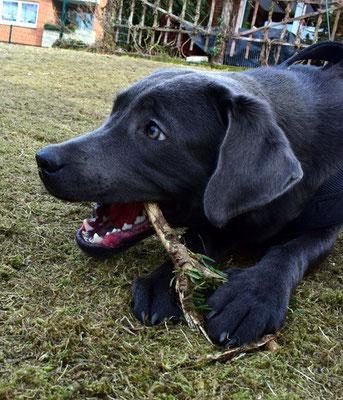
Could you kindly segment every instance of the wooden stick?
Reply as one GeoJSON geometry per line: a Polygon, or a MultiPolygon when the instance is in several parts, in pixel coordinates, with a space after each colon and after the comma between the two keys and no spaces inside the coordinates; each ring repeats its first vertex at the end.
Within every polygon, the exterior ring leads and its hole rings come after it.
{"type": "Polygon", "coordinates": [[[207,27],[207,34],[205,42],[205,46],[204,50],[205,52],[206,53],[208,49],[209,40],[210,34],[211,36],[213,18],[215,9],[216,1],[214,0],[212,0],[211,5],[210,13],[208,22],[207,27]]]}
{"type": "Polygon", "coordinates": [[[198,329],[212,345],[212,342],[203,327],[203,317],[196,310],[192,300],[192,294],[189,282],[185,272],[196,269],[206,278],[218,279],[222,282],[225,280],[222,276],[210,270],[200,263],[198,258],[183,245],[179,240],[176,233],[167,222],[157,204],[157,203],[144,203],[144,205],[150,221],[153,226],[163,245],[171,258],[174,265],[174,270],[176,281],[176,291],[178,292],[182,310],[189,327],[192,329],[198,329]]]}
{"type": "Polygon", "coordinates": [[[160,0],[156,0],[154,7],[153,16],[154,16],[153,20],[153,24],[152,28],[153,28],[151,32],[151,46],[154,46],[155,42],[155,36],[156,28],[158,28],[158,9],[160,5],[160,0]]]}
{"type": "MultiPolygon", "coordinates": [[[[135,34],[133,33],[132,32],[133,18],[135,7],[135,0],[132,0],[130,7],[130,13],[128,21],[128,27],[127,44],[131,43],[130,42],[130,36],[135,34]]],[[[134,40],[134,37],[133,38],[134,40]]]]}
{"type": "MultiPolygon", "coordinates": [[[[251,25],[252,29],[255,25],[257,16],[257,14],[259,6],[259,0],[256,0],[255,5],[254,11],[252,19],[251,25]]],[[[251,44],[251,42],[248,42],[246,49],[245,58],[246,59],[248,58],[250,50],[251,44]]],[[[251,35],[250,33],[249,38],[252,38],[252,34],[251,35]]]]}
{"type": "Polygon", "coordinates": [[[138,45],[140,46],[142,45],[142,41],[143,31],[145,28],[144,24],[145,24],[146,6],[144,3],[142,10],[142,13],[141,20],[139,24],[139,30],[140,30],[139,34],[138,45]]]}
{"type": "Polygon", "coordinates": [[[270,334],[265,336],[260,340],[254,343],[253,343],[239,347],[234,348],[230,348],[224,351],[213,354],[207,354],[207,355],[195,358],[196,362],[200,363],[204,361],[211,362],[221,361],[225,361],[229,360],[238,355],[264,348],[271,351],[277,351],[277,346],[275,340],[277,336],[270,334]]]}
{"type": "Polygon", "coordinates": [[[335,40],[335,37],[337,29],[340,16],[341,12],[341,10],[337,10],[336,16],[335,18],[334,25],[333,27],[331,40],[335,40]]]}
{"type": "MultiPolygon", "coordinates": [[[[289,16],[292,8],[291,7],[291,3],[289,0],[287,3],[287,6],[285,10],[285,15],[284,19],[285,21],[289,19],[289,16]]],[[[284,24],[280,37],[280,41],[284,41],[287,31],[287,24],[284,24]]],[[[281,45],[278,45],[275,57],[275,64],[277,64],[280,56],[281,49],[281,45]]]]}
{"type": "Polygon", "coordinates": [[[194,50],[193,49],[195,37],[197,35],[198,29],[198,23],[200,16],[200,12],[201,4],[202,0],[198,0],[197,2],[195,14],[194,21],[194,28],[191,39],[190,46],[190,51],[194,50]]]}
{"type": "MultiPolygon", "coordinates": [[[[173,7],[173,0],[169,0],[169,4],[168,11],[170,13],[172,13],[173,7]]],[[[168,34],[166,31],[164,38],[164,45],[167,45],[168,41],[168,34]]],[[[171,21],[170,16],[168,16],[166,26],[166,28],[169,28],[170,26],[171,21]]]]}
{"type": "MultiPolygon", "coordinates": [[[[271,45],[269,39],[269,28],[266,27],[264,34],[263,43],[260,55],[260,62],[262,66],[268,66],[268,62],[270,51],[271,45]]],[[[268,14],[268,19],[267,26],[269,26],[272,22],[272,18],[274,10],[275,3],[276,2],[272,0],[268,14]]]]}
{"type": "MultiPolygon", "coordinates": [[[[235,17],[236,21],[234,25],[234,33],[235,35],[239,34],[239,31],[240,23],[242,15],[244,3],[244,0],[240,0],[238,11],[237,15],[235,17]]],[[[229,55],[231,56],[229,57],[233,57],[235,51],[236,43],[236,39],[233,39],[232,42],[229,55]]]]}
{"type": "MultiPolygon", "coordinates": [[[[316,43],[318,40],[319,32],[323,17],[323,14],[320,14],[318,17],[316,25],[315,30],[314,36],[313,43],[316,43]]],[[[325,8],[325,0],[324,1],[322,0],[320,3],[321,10],[324,6],[325,8]]]]}
{"type": "Polygon", "coordinates": [[[117,21],[118,19],[117,29],[115,35],[115,43],[118,43],[119,37],[119,24],[121,24],[122,18],[123,4],[123,0],[120,0],[118,15],[117,21]]]}
{"type": "MultiPolygon", "coordinates": [[[[296,46],[298,49],[298,47],[301,42],[301,35],[303,27],[305,21],[304,17],[303,19],[300,19],[298,28],[295,41],[296,46]]],[[[307,5],[304,5],[303,9],[302,10],[302,15],[300,16],[303,16],[306,10],[307,5]]]]}
{"type": "Polygon", "coordinates": [[[180,32],[178,33],[177,40],[177,45],[176,45],[180,52],[182,45],[181,41],[182,37],[182,33],[181,31],[182,27],[181,22],[183,19],[184,21],[185,15],[187,4],[187,0],[184,0],[183,3],[182,10],[180,16],[180,21],[178,21],[180,24],[180,32]]]}

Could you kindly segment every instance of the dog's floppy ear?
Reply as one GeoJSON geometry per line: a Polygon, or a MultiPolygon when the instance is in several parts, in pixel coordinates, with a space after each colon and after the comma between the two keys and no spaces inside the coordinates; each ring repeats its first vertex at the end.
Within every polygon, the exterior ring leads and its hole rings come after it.
{"type": "Polygon", "coordinates": [[[270,202],[285,192],[301,179],[303,174],[300,163],[295,156],[284,133],[277,124],[270,107],[267,102],[243,95],[236,96],[230,95],[230,99],[226,101],[225,107],[221,106],[221,114],[226,113],[228,128],[220,149],[216,168],[207,185],[204,197],[204,205],[205,213],[210,222],[219,227],[223,227],[229,220],[238,215],[257,208],[270,202]]]}

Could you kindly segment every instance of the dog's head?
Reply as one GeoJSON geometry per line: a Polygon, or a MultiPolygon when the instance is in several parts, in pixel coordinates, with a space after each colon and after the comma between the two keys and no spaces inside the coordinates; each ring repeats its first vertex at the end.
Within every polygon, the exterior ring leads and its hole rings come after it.
{"type": "Polygon", "coordinates": [[[257,208],[270,202],[281,195],[302,178],[302,171],[285,135],[278,125],[268,104],[248,94],[241,94],[237,85],[229,80],[223,85],[220,75],[189,70],[164,70],[153,74],[118,95],[108,120],[96,131],[60,144],[48,146],[37,153],[37,160],[41,177],[47,189],[55,196],[70,201],[93,201],[101,204],[95,212],[94,218],[86,220],[77,235],[78,241],[83,249],[94,255],[113,253],[149,234],[149,224],[144,215],[143,201],[156,201],[164,204],[172,224],[187,225],[191,216],[200,219],[205,218],[218,227],[223,227],[235,216],[257,208]]]}

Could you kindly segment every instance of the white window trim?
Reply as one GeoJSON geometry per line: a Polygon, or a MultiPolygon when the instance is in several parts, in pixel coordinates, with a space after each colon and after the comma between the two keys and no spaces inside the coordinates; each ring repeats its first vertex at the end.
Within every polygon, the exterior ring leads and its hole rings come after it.
{"type": "Polygon", "coordinates": [[[17,0],[0,0],[0,24],[17,26],[31,28],[37,28],[37,23],[39,12],[39,3],[37,2],[32,2],[17,0]],[[30,23],[26,23],[18,21],[19,16],[21,16],[22,6],[23,3],[28,4],[32,4],[37,5],[37,10],[36,21],[34,24],[30,23]],[[18,3],[18,7],[17,20],[15,21],[10,21],[4,20],[2,19],[2,15],[3,1],[7,1],[11,2],[18,3]]]}

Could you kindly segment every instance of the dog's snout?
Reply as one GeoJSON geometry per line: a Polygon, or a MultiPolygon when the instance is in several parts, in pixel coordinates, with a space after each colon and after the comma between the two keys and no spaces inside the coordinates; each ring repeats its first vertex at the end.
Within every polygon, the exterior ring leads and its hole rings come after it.
{"type": "Polygon", "coordinates": [[[36,159],[39,169],[44,172],[52,173],[56,172],[61,169],[63,165],[62,164],[59,160],[54,150],[48,147],[37,152],[36,157],[36,159]]]}

